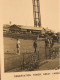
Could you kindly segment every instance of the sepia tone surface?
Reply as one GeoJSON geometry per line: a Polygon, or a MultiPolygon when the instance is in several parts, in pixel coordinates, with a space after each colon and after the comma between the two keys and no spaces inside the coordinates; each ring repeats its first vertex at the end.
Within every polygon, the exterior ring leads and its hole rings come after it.
{"type": "MultiPolygon", "coordinates": [[[[59,52],[59,45],[60,47],[59,42],[60,44],[59,39],[59,37],[60,33],[58,29],[59,29],[58,24],[58,2],[57,0],[49,1],[40,0],[40,8],[41,24],[42,24],[39,29],[39,31],[36,27],[35,29],[33,15],[33,8],[32,1],[30,0],[30,2],[26,0],[25,2],[24,0],[18,1],[20,0],[16,1],[17,0],[13,1],[7,1],[7,0],[5,1],[3,0],[3,37],[4,53],[4,61],[3,66],[4,64],[4,69],[2,68],[3,69],[2,72],[4,72],[4,76],[7,80],[6,74],[6,72],[8,77],[8,74],[13,76],[14,75],[15,78],[17,76],[13,74],[15,73],[16,71],[16,75],[18,71],[21,77],[21,75],[24,75],[20,78],[19,76],[19,80],[20,79],[24,76],[26,76],[26,73],[29,73],[29,76],[31,73],[31,75],[35,73],[36,70],[38,72],[35,75],[39,73],[38,71],[45,76],[45,75],[46,74],[40,71],[44,71],[45,72],[47,69],[48,73],[46,75],[49,73],[50,75],[49,70],[58,71],[60,69],[59,60],[60,57],[59,52]],[[19,41],[19,46],[21,47],[17,47],[18,39],[19,41]],[[36,48],[34,45],[34,41],[37,46],[36,48]],[[52,47],[50,41],[52,41],[53,42],[52,47]],[[47,46],[46,43],[46,36],[47,38],[47,46]],[[23,72],[24,74],[20,73],[23,72]],[[27,5],[25,4],[28,3],[27,5]],[[53,6],[52,8],[50,7],[53,6]],[[32,73],[30,72],[33,71],[32,73]],[[52,39],[53,37],[53,41],[52,39]]],[[[52,73],[50,74],[55,74],[51,71],[52,73]]],[[[10,80],[13,80],[11,77],[10,80]]],[[[3,80],[5,79],[3,78],[2,78],[3,80]]],[[[35,78],[34,76],[33,78],[35,78]]],[[[28,80],[28,77],[27,78],[28,80]]],[[[57,78],[58,80],[58,77],[57,78]]]]}

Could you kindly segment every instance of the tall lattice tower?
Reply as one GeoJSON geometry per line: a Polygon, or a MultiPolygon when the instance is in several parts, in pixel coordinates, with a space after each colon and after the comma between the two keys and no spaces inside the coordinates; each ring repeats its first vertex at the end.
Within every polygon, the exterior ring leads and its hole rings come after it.
{"type": "Polygon", "coordinates": [[[34,22],[34,27],[41,27],[41,22],[40,9],[40,5],[39,0],[32,0],[33,4],[33,10],[34,22]]]}

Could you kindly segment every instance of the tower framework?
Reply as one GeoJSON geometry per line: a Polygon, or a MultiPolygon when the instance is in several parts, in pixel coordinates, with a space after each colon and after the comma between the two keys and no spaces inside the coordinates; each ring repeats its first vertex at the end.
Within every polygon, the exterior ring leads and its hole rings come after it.
{"type": "Polygon", "coordinates": [[[39,0],[32,0],[33,4],[33,10],[34,22],[34,27],[41,27],[41,22],[40,9],[40,5],[39,0]]]}

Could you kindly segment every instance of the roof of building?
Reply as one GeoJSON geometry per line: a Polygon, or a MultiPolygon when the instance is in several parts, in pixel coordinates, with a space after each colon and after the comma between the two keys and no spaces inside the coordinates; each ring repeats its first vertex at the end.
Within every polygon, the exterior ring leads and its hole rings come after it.
{"type": "Polygon", "coordinates": [[[24,29],[35,30],[43,30],[43,28],[41,27],[37,27],[25,26],[21,26],[18,28],[24,29]]]}
{"type": "Polygon", "coordinates": [[[21,28],[19,29],[31,30],[36,30],[40,31],[44,29],[41,27],[37,27],[29,26],[17,25],[13,24],[13,25],[8,26],[9,28],[13,29],[17,29],[21,28]]]}

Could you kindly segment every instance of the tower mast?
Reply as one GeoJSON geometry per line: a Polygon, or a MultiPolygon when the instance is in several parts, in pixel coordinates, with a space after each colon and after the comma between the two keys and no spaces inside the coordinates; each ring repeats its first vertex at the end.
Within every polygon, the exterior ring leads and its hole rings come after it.
{"type": "Polygon", "coordinates": [[[32,0],[33,4],[33,10],[34,22],[34,27],[41,27],[41,22],[40,9],[40,5],[39,0],[32,0]]]}

